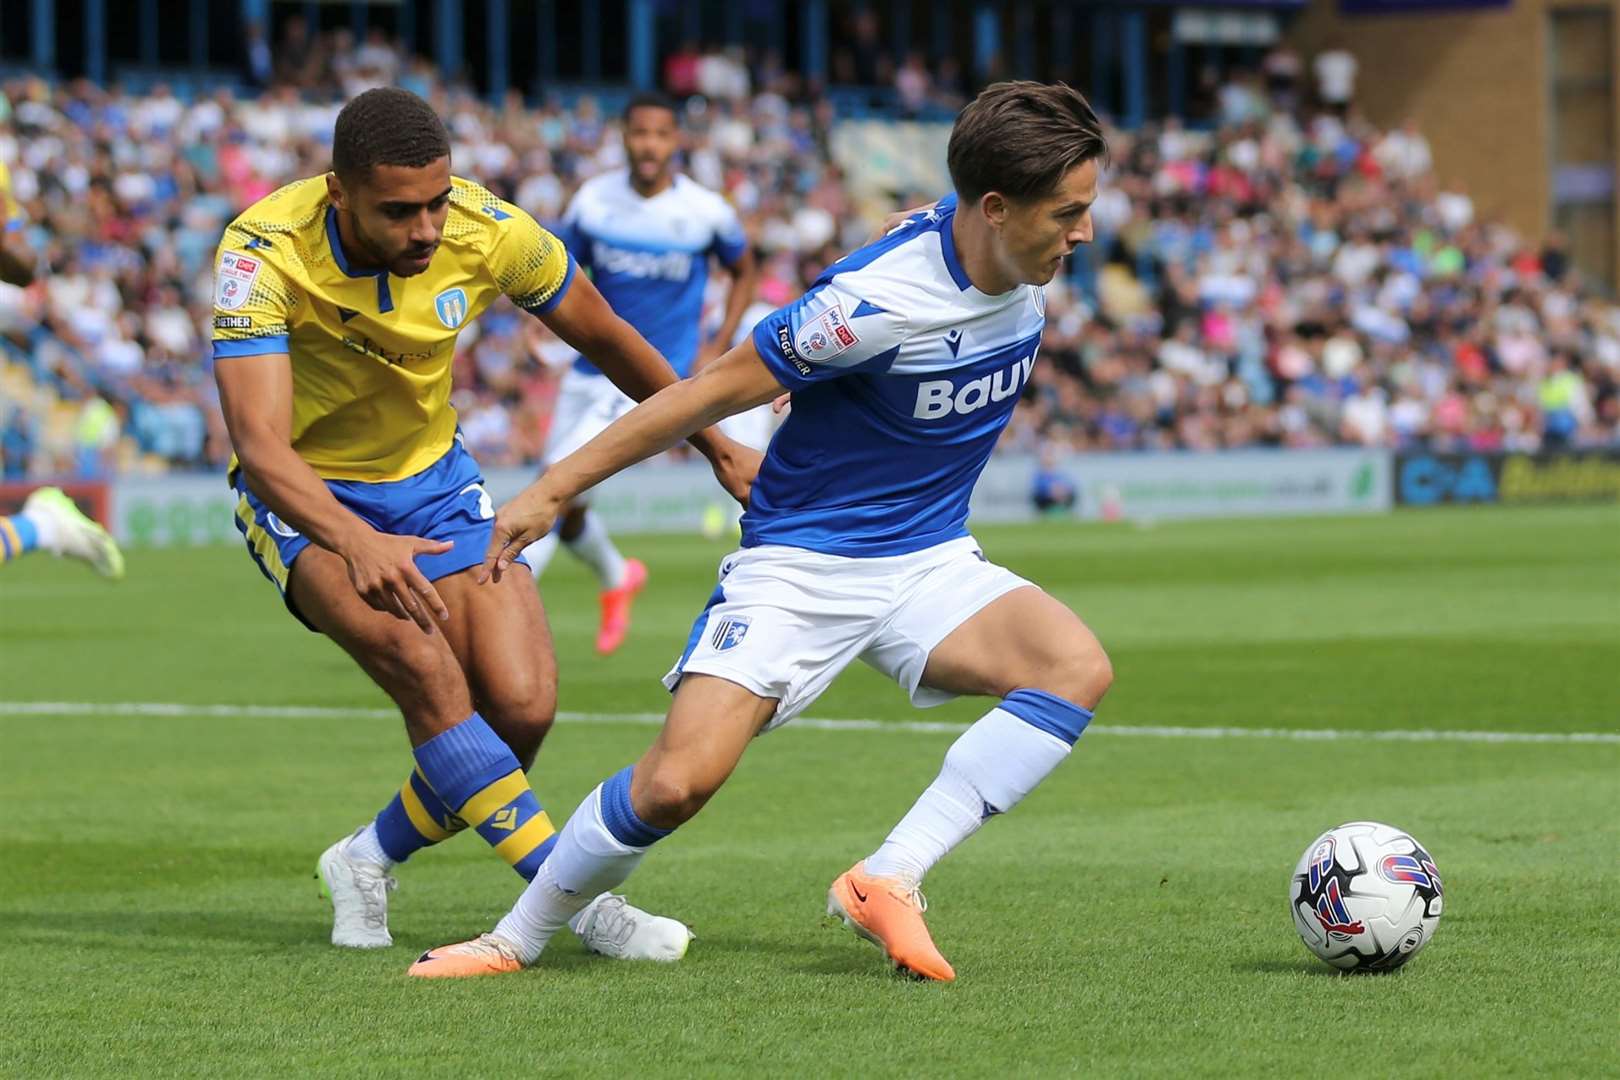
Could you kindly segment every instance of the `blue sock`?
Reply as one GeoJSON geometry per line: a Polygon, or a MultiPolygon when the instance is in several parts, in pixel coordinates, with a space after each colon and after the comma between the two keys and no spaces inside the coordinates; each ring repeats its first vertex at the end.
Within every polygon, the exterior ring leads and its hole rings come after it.
{"type": "Polygon", "coordinates": [[[655,827],[643,821],[635,812],[630,799],[630,786],[634,765],[624,768],[606,780],[602,785],[601,808],[603,823],[616,840],[629,847],[644,848],[669,835],[674,830],[655,827]]]}
{"type": "MultiPolygon", "coordinates": [[[[532,879],[556,842],[556,830],[534,794],[515,755],[478,713],[415,748],[415,756],[422,776],[445,808],[480,834],[526,881],[532,879]]],[[[402,790],[401,804],[409,817],[410,806],[402,790]]],[[[384,826],[379,815],[379,839],[384,826]]]]}
{"type": "Polygon", "coordinates": [[[456,816],[431,788],[420,770],[414,770],[389,804],[375,818],[378,843],[393,862],[403,862],[414,852],[447,839],[467,827],[466,823],[456,816]]]}
{"type": "Polygon", "coordinates": [[[12,516],[0,516],[0,563],[6,562],[39,547],[38,527],[25,513],[12,516]]]}
{"type": "Polygon", "coordinates": [[[1072,748],[1093,717],[1092,711],[1045,691],[1021,687],[1003,698],[1001,708],[1032,726],[1058,738],[1072,748]]]}

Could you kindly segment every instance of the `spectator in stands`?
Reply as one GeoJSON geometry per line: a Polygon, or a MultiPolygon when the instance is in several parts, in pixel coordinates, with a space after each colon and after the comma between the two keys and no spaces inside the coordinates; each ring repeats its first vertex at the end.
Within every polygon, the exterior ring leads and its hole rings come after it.
{"type": "Polygon", "coordinates": [[[1355,57],[1342,44],[1336,43],[1328,49],[1318,54],[1313,61],[1313,69],[1317,82],[1317,98],[1325,108],[1341,117],[1346,115],[1354,99],[1355,83],[1359,66],[1355,57]]]}
{"type": "MultiPolygon", "coordinates": [[[[1479,215],[1464,189],[1436,183],[1427,142],[1413,125],[1379,133],[1353,114],[1291,112],[1280,89],[1286,66],[1268,60],[1266,96],[1246,76],[1226,94],[1231,121],[1206,132],[1172,121],[1112,134],[1113,164],[1094,214],[1098,239],[1048,291],[1048,326],[1040,366],[1002,448],[1145,449],[1352,444],[1444,448],[1620,445],[1620,308],[1596,296],[1571,265],[1562,234],[1533,247],[1479,215]]],[[[38,474],[75,468],[219,465],[227,453],[204,357],[212,254],[225,221],[289,177],[319,172],[330,153],[323,141],[343,88],[392,72],[436,101],[453,131],[455,157],[495,190],[550,221],[583,179],[620,164],[621,144],[610,113],[589,95],[527,107],[513,94],[502,109],[438,81],[432,67],[375,32],[358,44],[338,33],[311,35],[296,14],[285,21],[270,93],[181,95],[24,78],[5,84],[0,103],[0,154],[28,220],[27,238],[51,273],[26,291],[0,286],[0,399],[30,403],[0,414],[6,468],[38,474]]],[[[912,206],[938,193],[868,193],[845,174],[867,164],[835,153],[836,105],[768,58],[689,51],[665,70],[698,86],[704,71],[719,100],[693,99],[686,169],[733,200],[762,253],[762,288],[792,296],[899,201],[912,206]]],[[[484,343],[464,336],[457,386],[485,455],[530,462],[541,444],[554,383],[525,334],[494,334],[484,343]]],[[[911,56],[900,73],[950,108],[966,87],[947,64],[930,72],[911,56]]]]}

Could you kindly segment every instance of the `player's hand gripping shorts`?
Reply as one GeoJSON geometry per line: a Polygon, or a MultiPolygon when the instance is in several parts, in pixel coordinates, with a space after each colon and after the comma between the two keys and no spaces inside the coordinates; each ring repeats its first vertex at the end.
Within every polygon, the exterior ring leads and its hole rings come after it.
{"type": "Polygon", "coordinates": [[[906,555],[855,559],[782,546],[748,547],[725,557],[720,566],[720,583],[694,625],[684,653],[662,681],[672,692],[686,673],[699,673],[723,678],[780,703],[766,731],[801,715],[852,661],[859,659],[898,682],[919,708],[941,704],[957,695],[920,685],[929,655],[944,638],[996,598],[1032,583],[986,560],[975,539],[965,537],[906,555]]]}
{"type": "MultiPolygon", "coordinates": [[[[430,582],[481,564],[493,535],[494,508],[478,466],[458,432],[450,449],[428,468],[404,480],[382,482],[325,480],[336,499],[346,508],[381,532],[454,542],[448,553],[416,555],[416,566],[430,582]]],[[[261,571],[276,586],[291,613],[312,630],[316,629],[296,608],[287,587],[294,562],[311,541],[272,513],[249,487],[245,477],[239,470],[234,481],[238,497],[236,524],[261,571]]]]}

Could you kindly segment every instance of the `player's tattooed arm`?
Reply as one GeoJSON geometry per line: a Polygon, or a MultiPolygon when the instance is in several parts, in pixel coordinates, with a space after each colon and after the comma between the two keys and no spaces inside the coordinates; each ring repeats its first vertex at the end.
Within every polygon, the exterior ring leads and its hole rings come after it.
{"type": "Polygon", "coordinates": [[[380,533],[340,504],[323,481],[291,446],[292,380],[290,357],[284,353],[216,359],[215,370],[223,415],[240,466],[254,494],[288,526],[344,559],[352,585],[371,608],[414,622],[425,632],[433,634],[434,620],[448,620],[448,611],[435,589],[415,565],[414,555],[448,552],[451,542],[380,533]]]}
{"type": "Polygon", "coordinates": [[[497,513],[492,541],[478,580],[498,578],[525,547],[549,532],[561,508],[579,494],[610,476],[661,451],[724,418],[773,400],[784,389],[760,358],[751,336],[695,376],[673,383],[637,406],[584,446],[555,465],[497,513]]]}

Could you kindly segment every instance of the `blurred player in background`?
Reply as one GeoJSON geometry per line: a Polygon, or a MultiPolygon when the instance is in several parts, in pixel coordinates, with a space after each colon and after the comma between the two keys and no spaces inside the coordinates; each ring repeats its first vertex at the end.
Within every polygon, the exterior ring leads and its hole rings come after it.
{"type": "MultiPolygon", "coordinates": [[[[760,406],[723,419],[716,425],[722,433],[741,445],[764,452],[790,403],[790,395],[783,395],[777,402],[760,406]]],[[[746,308],[727,348],[733,348],[747,340],[756,324],[791,298],[791,293],[785,285],[778,284],[775,289],[761,288],[759,297],[746,308]]],[[[740,536],[740,525],[743,509],[732,500],[721,501],[718,497],[705,507],[701,521],[701,533],[709,539],[719,539],[729,532],[733,541],[740,536]]]]}
{"type": "Polygon", "coordinates": [[[104,577],[117,581],[124,576],[124,558],[117,544],[105,529],[82,512],[69,496],[57,487],[42,487],[31,492],[16,515],[0,515],[0,564],[7,564],[32,551],[46,551],[58,556],[86,562],[104,577]]]}
{"type": "Polygon", "coordinates": [[[1009,81],[989,87],[957,117],[947,152],[954,194],[827,268],[803,297],[760,321],[749,340],[692,378],[658,393],[545,475],[498,514],[486,571],[494,580],[573,495],[690,432],[793,391],[792,413],[771,442],[744,519],[743,548],[721,561],[719,583],[664,684],[675,694],[662,732],[641,759],[599,784],[570,818],[551,857],[492,934],[427,952],[410,970],[418,977],[459,977],[512,972],[536,960],[553,934],[595,893],[624,881],[652,846],[697,813],[726,780],[755,736],[800,715],[857,658],[899,682],[919,707],[967,694],[999,700],[948,749],[941,772],[879,848],[832,881],[827,907],[909,973],[945,982],[956,976],[924,925],[921,881],[930,868],[993,816],[1010,811],[1067,757],[1113,680],[1109,659],[1092,631],[1065,605],[987,557],[966,528],[970,495],[1030,376],[1045,325],[1044,288],[1078,245],[1089,242],[1105,137],[1084,97],[1067,86],[1009,81]]]}
{"type": "MultiPolygon", "coordinates": [[[[85,515],[67,495],[57,487],[43,487],[31,492],[18,513],[0,516],[0,564],[9,563],[32,551],[43,551],[86,562],[103,576],[115,580],[124,577],[124,558],[118,546],[104,528],[85,515]]],[[[0,162],[0,281],[24,288],[35,281],[35,255],[22,233],[27,221],[12,192],[9,170],[0,162]]]]}
{"type": "Polygon", "coordinates": [[[23,234],[27,222],[20,205],[14,197],[9,169],[0,161],[0,281],[20,287],[31,285],[35,278],[35,255],[23,234]]]}
{"type": "MultiPolygon", "coordinates": [[[[679,376],[685,377],[728,348],[754,292],[755,262],[737,213],[724,198],[674,169],[681,136],[676,103],[661,95],[646,93],[633,97],[623,111],[624,143],[629,167],[593,177],[581,186],[564,213],[559,235],[614,310],[664,355],[679,376]],[[712,259],[731,278],[724,314],[711,340],[701,341],[702,306],[712,259]]],[[[595,571],[601,585],[601,619],[595,648],[602,654],[614,653],[628,634],[632,602],[648,576],[642,561],[622,556],[599,517],[589,509],[588,493],[581,493],[568,506],[556,531],[533,544],[524,555],[538,578],[560,542],[595,571]]],[[[578,449],[633,406],[634,402],[581,354],[562,380],[543,460],[547,467],[578,449]]],[[[725,434],[758,450],[764,447],[727,430],[725,434]]]]}
{"type": "MultiPolygon", "coordinates": [[[[389,870],[418,850],[470,826],[525,878],[531,878],[555,842],[554,828],[524,777],[554,716],[557,673],[544,611],[527,573],[493,589],[473,580],[491,533],[493,510],[477,465],[462,444],[449,392],[457,332],[503,293],[601,366],[627,393],[643,398],[676,379],[657,351],[611,310],[559,241],[520,209],[451,173],[447,129],[428,103],[402,89],[365,91],[344,107],[335,124],[332,173],[291,183],[248,208],[226,230],[215,271],[214,352],[222,406],[235,453],[229,476],[239,495],[237,521],[253,557],[300,622],[336,641],[399,706],[417,767],[374,820],[328,848],[317,867],[334,905],[333,944],[365,948],[386,946],[389,870]]],[[[615,956],[675,958],[686,951],[687,929],[603,895],[574,924],[589,948],[615,956]]],[[[743,499],[758,458],[707,432],[694,438],[728,489],[743,499]]]]}

